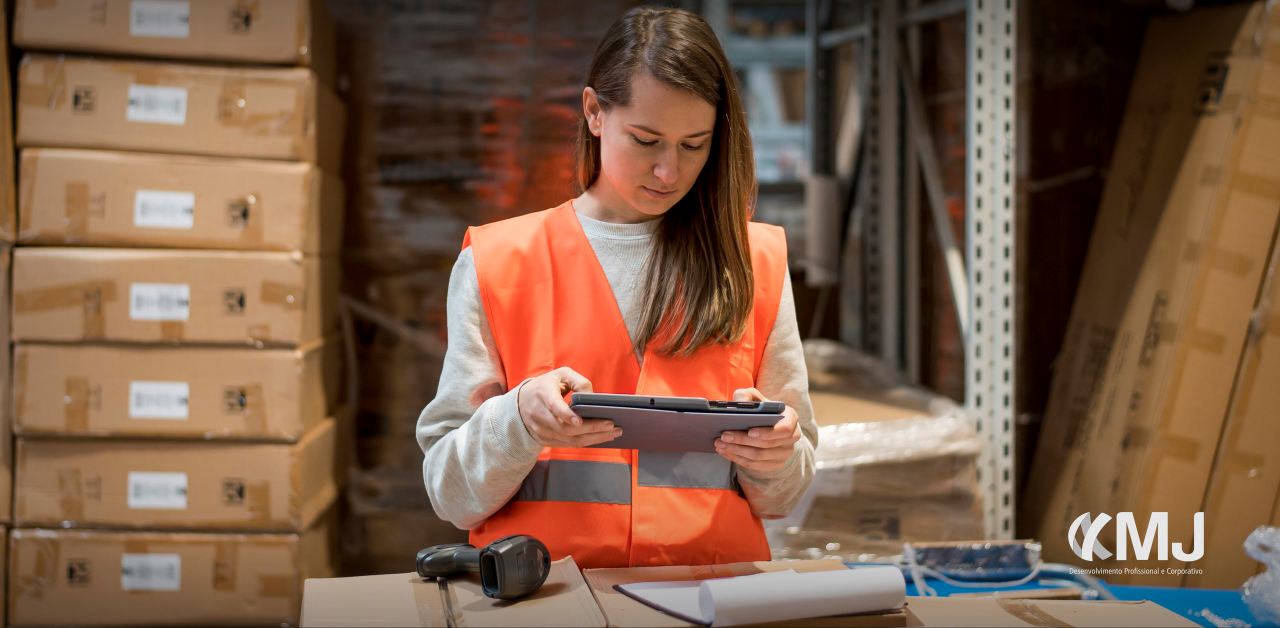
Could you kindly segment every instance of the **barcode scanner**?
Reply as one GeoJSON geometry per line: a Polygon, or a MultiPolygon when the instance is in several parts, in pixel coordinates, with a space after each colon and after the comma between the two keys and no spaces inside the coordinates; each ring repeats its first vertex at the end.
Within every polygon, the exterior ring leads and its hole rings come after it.
{"type": "Polygon", "coordinates": [[[419,551],[416,561],[417,574],[424,578],[443,578],[469,573],[479,573],[484,595],[491,598],[509,600],[527,596],[542,586],[550,572],[550,555],[545,545],[536,538],[526,535],[514,535],[499,539],[482,548],[477,548],[465,542],[433,546],[419,551]]]}

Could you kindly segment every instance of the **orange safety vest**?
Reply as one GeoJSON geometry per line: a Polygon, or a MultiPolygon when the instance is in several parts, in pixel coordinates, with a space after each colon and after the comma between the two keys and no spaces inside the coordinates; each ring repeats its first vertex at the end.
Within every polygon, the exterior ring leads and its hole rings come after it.
{"type": "MultiPolygon", "coordinates": [[[[777,314],[786,268],[786,244],[782,228],[753,222],[748,227],[755,288],[751,321],[739,343],[707,345],[688,358],[661,356],[646,348],[641,369],[610,286],[569,201],[558,207],[469,229],[463,244],[472,248],[482,302],[509,386],[560,367],[570,367],[591,381],[595,392],[730,399],[736,389],[754,387],[765,344],[777,314]]],[[[580,568],[718,564],[771,559],[761,520],[753,514],[739,488],[732,463],[718,454],[591,448],[544,448],[522,486],[506,505],[470,533],[470,542],[478,547],[510,534],[529,534],[545,542],[555,560],[571,554],[580,568]]]]}

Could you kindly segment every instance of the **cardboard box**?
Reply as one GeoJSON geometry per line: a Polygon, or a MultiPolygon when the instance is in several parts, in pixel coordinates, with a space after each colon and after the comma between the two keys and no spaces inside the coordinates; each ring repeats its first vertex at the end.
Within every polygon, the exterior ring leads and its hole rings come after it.
{"type": "Polygon", "coordinates": [[[304,534],[216,534],[16,529],[10,535],[9,625],[49,625],[297,625],[303,579],[333,575],[333,528],[326,518],[304,534]]]}
{"type": "Polygon", "coordinates": [[[1084,592],[1082,588],[1074,586],[1066,586],[1058,588],[1032,589],[1024,590],[1004,590],[986,591],[974,593],[952,593],[947,597],[951,598],[1017,599],[1032,600],[1081,600],[1084,592]]]}
{"type": "MultiPolygon", "coordinates": [[[[1257,3],[1215,7],[1154,19],[1145,40],[1062,351],[1059,356],[1043,430],[1022,506],[1021,533],[1041,540],[1047,561],[1084,564],[1068,546],[1068,527],[1081,514],[1131,512],[1143,530],[1151,512],[1168,512],[1170,542],[1192,547],[1193,515],[1201,508],[1259,290],[1280,215],[1280,122],[1267,103],[1280,96],[1280,39],[1264,35],[1280,27],[1280,13],[1257,3]]],[[[1184,567],[1177,561],[1117,561],[1113,558],[1089,563],[1089,567],[1163,569],[1184,567]]],[[[1178,586],[1182,576],[1168,575],[1124,575],[1107,578],[1115,583],[1178,586]]],[[[1106,548],[1115,548],[1115,525],[1108,525],[1099,539],[1106,548]]]]}
{"type": "MultiPolygon", "coordinates": [[[[682,627],[694,625],[647,606],[615,590],[614,585],[627,583],[700,580],[747,575],[792,569],[801,573],[848,569],[838,560],[801,560],[797,561],[767,561],[708,566],[678,566],[601,569],[590,569],[583,571],[583,576],[590,587],[609,626],[614,628],[649,627],[682,627]]],[[[817,618],[763,625],[780,626],[874,627],[906,626],[906,612],[900,609],[881,613],[817,618]]]]}
{"type": "Polygon", "coordinates": [[[245,2],[241,0],[201,0],[174,2],[137,2],[130,0],[19,0],[14,7],[13,45],[26,49],[106,53],[118,55],[311,66],[323,76],[332,76],[335,54],[333,21],[322,0],[270,0],[266,2],[245,2]]]}
{"type": "Polygon", "coordinates": [[[340,173],[344,115],[342,105],[309,69],[226,67],[30,54],[23,57],[18,70],[17,145],[24,147],[60,147],[128,150],[303,161],[316,164],[329,173],[340,173]]]}
{"type": "Polygon", "coordinates": [[[1193,627],[1199,625],[1151,601],[1089,601],[1067,600],[989,599],[925,597],[909,597],[906,608],[909,619],[908,626],[988,627],[1052,626],[1071,628],[1126,626],[1167,627],[1193,627]]]}
{"type": "Polygon", "coordinates": [[[1259,570],[1260,564],[1242,552],[1244,541],[1259,526],[1268,525],[1274,508],[1280,508],[1280,423],[1277,412],[1280,401],[1280,351],[1280,250],[1273,250],[1267,281],[1256,308],[1225,426],[1202,510],[1205,514],[1205,555],[1195,566],[1203,573],[1184,575],[1183,586],[1201,588],[1238,588],[1259,570]]]}
{"type": "Polygon", "coordinates": [[[328,341],[316,341],[297,349],[18,344],[14,348],[14,431],[20,435],[169,436],[181,437],[274,439],[294,442],[336,409],[341,389],[341,339],[332,336],[328,341]]]}
{"type": "Polygon", "coordinates": [[[864,422],[900,419],[931,415],[930,409],[899,399],[886,399],[884,394],[865,391],[840,393],[818,390],[810,393],[815,419],[820,427],[852,422],[864,422]]]}
{"type": "Polygon", "coordinates": [[[22,151],[19,170],[20,196],[18,240],[21,244],[199,248],[337,253],[342,242],[343,190],[341,182],[310,164],[117,152],[29,148],[22,151]]]}
{"type": "Polygon", "coordinates": [[[92,340],[181,343],[223,343],[295,346],[311,342],[336,329],[336,303],[339,279],[337,258],[286,253],[31,247],[21,247],[15,251],[13,278],[13,339],[20,341],[81,341],[92,340]]]}
{"type": "Polygon", "coordinates": [[[216,441],[67,440],[17,439],[14,519],[21,526],[98,527],[222,530],[303,531],[332,505],[347,473],[337,454],[337,419],[327,419],[295,444],[247,443],[216,441]]]}
{"type": "MultiPolygon", "coordinates": [[[[12,94],[11,96],[10,65],[8,56],[9,46],[0,46],[0,241],[13,243],[15,232],[15,195],[13,159],[14,151],[12,94]]],[[[0,14],[0,32],[7,32],[7,18],[0,14]]]]}
{"type": "Polygon", "coordinates": [[[392,626],[554,626],[605,627],[604,618],[572,557],[552,562],[551,572],[543,586],[534,594],[516,601],[493,600],[482,595],[479,577],[474,575],[449,579],[443,582],[424,579],[412,573],[329,579],[310,579],[305,582],[301,623],[303,627],[392,626]]]}

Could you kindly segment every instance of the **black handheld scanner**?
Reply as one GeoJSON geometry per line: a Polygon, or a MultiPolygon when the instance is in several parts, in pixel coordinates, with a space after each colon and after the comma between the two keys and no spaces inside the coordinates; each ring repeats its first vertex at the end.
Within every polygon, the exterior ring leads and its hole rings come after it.
{"type": "Polygon", "coordinates": [[[421,550],[416,557],[416,571],[423,578],[437,578],[454,576],[466,573],[479,573],[484,595],[497,599],[516,599],[533,593],[545,582],[550,570],[550,555],[545,545],[536,538],[526,535],[514,535],[499,539],[482,548],[463,543],[438,545],[421,550]]]}

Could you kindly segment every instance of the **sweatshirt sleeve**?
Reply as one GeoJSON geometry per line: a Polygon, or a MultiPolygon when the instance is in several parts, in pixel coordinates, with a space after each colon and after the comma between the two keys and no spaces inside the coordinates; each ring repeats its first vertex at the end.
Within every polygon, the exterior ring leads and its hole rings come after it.
{"type": "Polygon", "coordinates": [[[790,277],[788,272],[785,277],[779,310],[764,350],[755,387],[768,399],[782,401],[797,412],[802,436],[794,445],[792,453],[782,468],[771,472],[763,472],[737,467],[739,482],[753,512],[765,520],[785,517],[799,503],[815,474],[814,450],[818,442],[818,432],[808,392],[808,379],[797,321],[790,277]]]}
{"type": "Polygon", "coordinates": [[[415,435],[424,453],[423,474],[427,492],[437,514],[462,529],[474,529],[508,502],[534,466],[542,447],[526,428],[518,412],[517,397],[520,386],[508,389],[501,363],[480,298],[478,280],[470,247],[461,252],[450,274],[447,305],[448,346],[436,395],[419,416],[415,435]]]}

